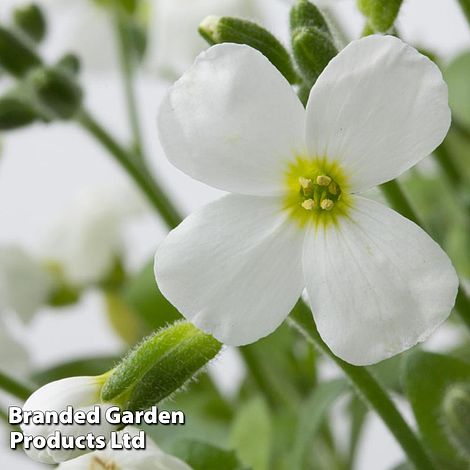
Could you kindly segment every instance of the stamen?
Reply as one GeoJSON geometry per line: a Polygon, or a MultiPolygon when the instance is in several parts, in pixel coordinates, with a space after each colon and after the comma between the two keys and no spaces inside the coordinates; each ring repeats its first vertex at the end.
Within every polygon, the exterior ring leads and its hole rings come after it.
{"type": "Polygon", "coordinates": [[[333,181],[329,184],[328,189],[328,190],[332,195],[336,195],[338,192],[338,185],[333,181]]]}
{"type": "Polygon", "coordinates": [[[321,201],[320,205],[321,209],[328,211],[332,210],[334,206],[334,202],[332,200],[328,199],[325,199],[321,201]]]}
{"type": "Polygon", "coordinates": [[[319,175],[321,176],[317,176],[316,181],[317,184],[321,186],[329,186],[332,181],[332,180],[329,176],[325,175],[319,175]]]}
{"type": "Polygon", "coordinates": [[[304,177],[299,177],[298,181],[299,181],[300,186],[304,189],[309,189],[312,185],[312,180],[304,177]]]}
{"type": "Polygon", "coordinates": [[[309,210],[313,210],[315,206],[315,203],[313,199],[308,199],[304,201],[303,201],[301,205],[304,209],[309,210]]]}

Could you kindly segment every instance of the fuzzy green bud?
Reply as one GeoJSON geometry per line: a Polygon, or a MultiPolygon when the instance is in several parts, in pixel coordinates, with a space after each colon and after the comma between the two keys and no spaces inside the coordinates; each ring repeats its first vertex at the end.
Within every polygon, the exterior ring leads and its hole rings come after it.
{"type": "Polygon", "coordinates": [[[37,120],[38,116],[34,108],[19,95],[12,94],[10,95],[6,95],[0,98],[0,130],[2,131],[15,129],[27,126],[37,120]]]}
{"type": "Polygon", "coordinates": [[[277,38],[268,31],[254,22],[242,19],[231,17],[222,17],[210,16],[205,18],[199,27],[199,32],[204,39],[211,45],[225,43],[234,43],[247,45],[261,52],[284,76],[291,84],[299,83],[299,77],[295,69],[289,53],[277,38]]]}
{"type": "Polygon", "coordinates": [[[40,65],[41,61],[34,51],[22,40],[9,30],[0,26],[0,67],[10,74],[19,78],[23,77],[32,69],[40,65]]]}
{"type": "Polygon", "coordinates": [[[470,459],[470,384],[459,384],[449,388],[444,397],[443,404],[444,426],[451,441],[462,454],[470,459]]]}
{"type": "Polygon", "coordinates": [[[357,0],[358,7],[363,14],[367,19],[369,27],[375,32],[380,32],[385,33],[391,29],[397,17],[403,0],[357,0]]]}
{"type": "Polygon", "coordinates": [[[15,26],[36,42],[41,42],[45,37],[47,30],[46,20],[42,11],[37,4],[32,3],[28,5],[22,6],[15,9],[13,14],[13,18],[15,26]]]}
{"type": "Polygon", "coordinates": [[[82,90],[73,78],[59,68],[41,68],[34,71],[29,78],[30,83],[34,93],[39,103],[51,113],[55,118],[62,119],[71,119],[81,107],[82,99],[82,90]]]}
{"type": "Polygon", "coordinates": [[[337,53],[337,48],[333,37],[326,21],[319,10],[313,4],[306,0],[298,0],[291,10],[290,15],[290,24],[292,48],[296,62],[301,72],[308,90],[312,87],[321,73],[329,62],[337,53]]]}
{"type": "Polygon", "coordinates": [[[69,53],[65,55],[57,62],[56,67],[67,73],[72,76],[75,76],[79,74],[81,68],[81,64],[79,58],[74,54],[69,53]]]}
{"type": "Polygon", "coordinates": [[[211,336],[202,332],[190,323],[181,321],[157,332],[145,340],[127,355],[110,375],[102,390],[102,400],[120,403],[125,409],[134,410],[145,409],[159,402],[176,391],[195,376],[201,368],[217,355],[221,348],[221,344],[211,336]]]}

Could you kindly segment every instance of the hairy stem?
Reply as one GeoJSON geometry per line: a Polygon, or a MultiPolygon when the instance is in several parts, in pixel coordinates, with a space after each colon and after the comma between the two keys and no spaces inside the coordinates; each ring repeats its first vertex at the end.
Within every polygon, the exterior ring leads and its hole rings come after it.
{"type": "Polygon", "coordinates": [[[393,402],[382,387],[365,367],[360,367],[349,364],[335,356],[321,338],[314,322],[311,311],[303,302],[299,302],[289,318],[290,323],[304,335],[306,339],[312,343],[339,366],[350,381],[359,395],[381,418],[402,448],[408,458],[414,465],[417,470],[437,470],[422,444],[398,410],[393,402]]]}
{"type": "Polygon", "coordinates": [[[134,152],[136,159],[143,163],[144,159],[143,143],[138,111],[137,102],[134,83],[135,79],[135,74],[134,55],[129,40],[129,31],[126,20],[120,12],[116,12],[114,21],[115,25],[116,35],[119,51],[119,56],[123,86],[123,90],[127,106],[129,122],[132,134],[134,152]]]}

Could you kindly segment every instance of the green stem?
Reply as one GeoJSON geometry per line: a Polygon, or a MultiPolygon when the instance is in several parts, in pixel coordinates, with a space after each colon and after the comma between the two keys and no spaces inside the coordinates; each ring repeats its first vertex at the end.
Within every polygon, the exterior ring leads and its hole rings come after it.
{"type": "Polygon", "coordinates": [[[399,412],[393,402],[382,387],[365,367],[360,367],[349,364],[335,356],[321,338],[314,322],[311,311],[303,302],[299,302],[288,320],[311,342],[322,352],[333,360],[342,370],[365,402],[376,411],[402,448],[409,460],[413,463],[417,470],[437,470],[420,441],[399,412]]]}
{"type": "Polygon", "coordinates": [[[255,344],[244,346],[239,348],[240,353],[251,377],[259,390],[264,396],[271,407],[275,408],[283,406],[292,411],[297,411],[301,399],[295,388],[286,385],[284,380],[276,380],[280,378],[269,373],[269,365],[262,361],[257,353],[255,344]]]}
{"type": "Polygon", "coordinates": [[[131,154],[120,145],[91,115],[88,111],[82,110],[76,117],[77,122],[105,148],[110,152],[110,153],[123,168],[131,176],[166,223],[170,229],[177,226],[182,220],[181,216],[159,185],[146,173],[141,168],[134,160],[131,154]]]}
{"type": "Polygon", "coordinates": [[[11,377],[6,375],[2,372],[0,372],[0,389],[12,395],[21,400],[25,401],[34,391],[28,386],[11,377]]]}
{"type": "Polygon", "coordinates": [[[437,162],[443,173],[454,190],[460,188],[463,183],[461,173],[458,168],[455,164],[449,151],[448,145],[444,141],[439,147],[435,149],[434,153],[435,161],[437,162]]]}
{"type": "MultiPolygon", "coordinates": [[[[405,194],[396,180],[392,180],[380,186],[385,196],[393,208],[402,215],[414,222],[425,230],[426,230],[425,224],[419,217],[405,194]]],[[[470,331],[470,301],[462,286],[460,286],[455,305],[457,312],[470,331]]]]}
{"type": "Polygon", "coordinates": [[[134,84],[135,74],[135,70],[132,49],[129,40],[129,31],[126,20],[118,10],[115,14],[115,24],[116,34],[119,52],[119,57],[122,74],[123,88],[133,140],[133,147],[135,151],[135,155],[140,162],[144,162],[143,143],[139,118],[134,84]]]}

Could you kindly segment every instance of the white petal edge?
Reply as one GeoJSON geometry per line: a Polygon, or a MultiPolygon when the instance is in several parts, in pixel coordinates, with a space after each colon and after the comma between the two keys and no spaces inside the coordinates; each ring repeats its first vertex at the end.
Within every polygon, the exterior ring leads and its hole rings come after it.
{"type": "Polygon", "coordinates": [[[443,250],[418,226],[386,206],[355,195],[353,199],[354,206],[350,218],[341,220],[338,227],[331,227],[310,232],[306,237],[303,263],[308,295],[319,333],[330,348],[337,356],[354,365],[366,365],[375,363],[400,353],[427,339],[442,322],[448,317],[455,302],[458,286],[458,279],[450,260],[443,250]]]}
{"type": "Polygon", "coordinates": [[[354,192],[360,192],[395,178],[428,155],[441,143],[448,131],[451,119],[447,87],[437,66],[429,59],[399,39],[391,36],[371,36],[351,42],[329,63],[312,88],[307,107],[306,141],[310,155],[339,161],[350,180],[350,189],[354,192]]]}
{"type": "Polygon", "coordinates": [[[160,140],[168,159],[179,169],[196,179],[220,189],[236,193],[254,195],[278,195],[284,190],[284,172],[296,153],[304,151],[304,136],[305,112],[293,89],[276,68],[258,51],[248,46],[235,44],[220,44],[212,47],[198,56],[193,66],[174,84],[161,104],[158,119],[160,140]]]}
{"type": "Polygon", "coordinates": [[[282,199],[235,195],[229,195],[204,207],[191,215],[169,234],[157,251],[155,261],[155,276],[161,292],[187,319],[225,344],[237,346],[254,342],[275,330],[287,316],[299,298],[303,289],[303,280],[301,260],[304,234],[282,209],[282,199]]]}

